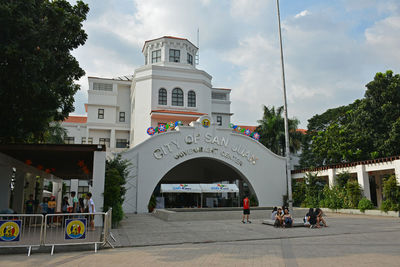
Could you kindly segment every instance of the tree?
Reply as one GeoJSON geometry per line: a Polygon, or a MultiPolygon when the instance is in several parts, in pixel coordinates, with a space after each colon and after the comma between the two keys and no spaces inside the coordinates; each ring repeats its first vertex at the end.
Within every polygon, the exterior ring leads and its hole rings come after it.
{"type": "Polygon", "coordinates": [[[85,74],[77,61],[70,52],[86,42],[87,35],[82,28],[82,24],[89,10],[88,6],[81,1],[77,1],[76,5],[71,5],[67,0],[14,0],[14,1],[0,1],[0,79],[2,83],[0,90],[0,119],[2,123],[0,130],[0,143],[13,142],[25,142],[39,140],[46,130],[51,122],[64,120],[73,109],[74,95],[80,87],[73,83],[85,74]]]}
{"type": "Polygon", "coordinates": [[[123,219],[123,215],[122,206],[126,190],[124,186],[129,173],[128,168],[129,164],[127,160],[122,160],[120,154],[113,159],[107,160],[106,165],[105,181],[104,196],[104,205],[103,210],[106,211],[110,208],[113,208],[112,215],[112,223],[114,227],[123,219]]]}
{"type": "MultiPolygon", "coordinates": [[[[283,106],[277,108],[273,107],[269,108],[264,105],[264,114],[262,119],[258,121],[259,125],[256,130],[260,135],[260,142],[269,149],[276,154],[283,156],[285,155],[285,136],[284,119],[282,116],[283,110],[284,112],[283,106]]],[[[299,122],[297,119],[289,119],[288,122],[289,126],[289,130],[290,150],[293,153],[299,150],[300,148],[302,133],[298,132],[297,129],[299,122]]]]}
{"type": "Polygon", "coordinates": [[[400,154],[400,75],[393,75],[392,70],[385,73],[377,73],[372,81],[366,85],[367,89],[364,98],[346,106],[328,110],[323,114],[315,116],[309,120],[307,135],[302,145],[303,153],[300,163],[302,167],[309,167],[361,160],[373,159],[379,157],[386,157],[400,154]]]}

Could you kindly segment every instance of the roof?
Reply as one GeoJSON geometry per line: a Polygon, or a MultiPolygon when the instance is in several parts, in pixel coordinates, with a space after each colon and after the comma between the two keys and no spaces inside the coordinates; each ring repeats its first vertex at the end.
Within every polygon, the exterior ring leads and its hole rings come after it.
{"type": "Polygon", "coordinates": [[[192,115],[198,116],[207,115],[206,113],[202,113],[187,111],[171,110],[152,110],[151,113],[158,113],[175,114],[192,115]]]}
{"type": "Polygon", "coordinates": [[[93,76],[89,76],[88,79],[100,79],[105,80],[122,81],[132,81],[133,75],[127,75],[129,76],[122,75],[124,76],[121,76],[113,78],[106,78],[93,76]]]}
{"type": "Polygon", "coordinates": [[[257,127],[258,126],[252,126],[238,125],[239,127],[243,129],[244,127],[244,129],[248,129],[253,132],[254,132],[257,127]]]}
{"type": "Polygon", "coordinates": [[[305,129],[296,129],[296,132],[299,132],[303,134],[306,134],[307,130],[305,129]]]}
{"type": "Polygon", "coordinates": [[[146,45],[146,43],[161,39],[166,38],[170,39],[183,40],[187,41],[192,45],[198,49],[198,47],[196,46],[191,42],[187,39],[185,38],[170,36],[165,36],[161,37],[149,40],[146,40],[143,46],[142,51],[143,52],[146,45]]]}
{"type": "MultiPolygon", "coordinates": [[[[86,123],[87,121],[87,117],[85,116],[70,116],[63,121],[63,122],[68,123],[86,123]]],[[[85,107],[86,109],[86,104],[85,107]]]]}
{"type": "Polygon", "coordinates": [[[336,169],[340,168],[351,167],[359,165],[363,165],[374,164],[378,163],[389,162],[400,159],[400,156],[393,156],[389,157],[375,159],[354,162],[342,163],[334,164],[313,168],[309,168],[294,170],[291,171],[292,174],[307,172],[315,171],[319,171],[331,169],[336,169]]]}
{"type": "Polygon", "coordinates": [[[225,90],[231,91],[233,89],[225,88],[218,88],[214,87],[211,89],[225,90]]]}
{"type": "Polygon", "coordinates": [[[93,170],[94,151],[105,151],[106,149],[104,145],[56,144],[0,144],[0,152],[20,161],[44,171],[51,173],[58,177],[65,179],[81,179],[92,180],[93,170]],[[86,166],[88,173],[83,172],[82,166],[86,166]]]}

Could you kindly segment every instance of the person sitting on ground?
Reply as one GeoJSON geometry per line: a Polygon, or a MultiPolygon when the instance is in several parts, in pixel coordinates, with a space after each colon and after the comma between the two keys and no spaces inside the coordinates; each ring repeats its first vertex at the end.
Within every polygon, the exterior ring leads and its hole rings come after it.
{"type": "Polygon", "coordinates": [[[318,207],[315,211],[317,219],[317,225],[320,226],[320,222],[322,222],[325,228],[326,227],[327,227],[326,221],[324,220],[323,215],[323,211],[319,208],[318,207]]]}
{"type": "Polygon", "coordinates": [[[310,228],[314,228],[315,227],[319,228],[321,226],[317,225],[317,218],[316,213],[315,213],[313,208],[310,208],[309,211],[306,216],[307,218],[307,219],[308,225],[305,225],[307,226],[309,225],[310,228]]]}
{"type": "Polygon", "coordinates": [[[283,217],[284,225],[285,229],[287,227],[292,227],[293,221],[293,220],[289,212],[288,208],[285,208],[283,217]]]}
{"type": "Polygon", "coordinates": [[[280,207],[277,211],[276,216],[275,214],[275,218],[274,227],[282,227],[283,225],[283,216],[281,212],[282,212],[281,208],[280,207]]]}
{"type": "Polygon", "coordinates": [[[275,220],[275,217],[277,213],[277,207],[274,207],[271,214],[271,220],[275,220]]]}

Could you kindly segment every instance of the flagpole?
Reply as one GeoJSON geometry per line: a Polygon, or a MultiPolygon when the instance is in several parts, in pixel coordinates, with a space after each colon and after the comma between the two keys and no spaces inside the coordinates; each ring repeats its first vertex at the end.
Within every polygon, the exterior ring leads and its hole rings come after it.
{"type": "Polygon", "coordinates": [[[283,88],[284,104],[284,115],[285,137],[285,145],[286,167],[286,174],[288,190],[288,194],[289,210],[291,214],[293,211],[292,188],[291,177],[290,158],[289,135],[288,119],[287,100],[286,91],[285,74],[284,65],[283,48],[282,44],[281,25],[280,19],[279,0],[276,0],[277,8],[278,23],[279,31],[280,51],[281,59],[282,81],[283,88]]]}

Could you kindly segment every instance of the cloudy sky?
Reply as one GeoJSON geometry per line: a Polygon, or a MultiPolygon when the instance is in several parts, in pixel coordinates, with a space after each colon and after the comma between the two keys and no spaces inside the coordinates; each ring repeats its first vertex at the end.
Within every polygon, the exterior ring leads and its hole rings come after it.
{"type": "MultiPolygon", "coordinates": [[[[144,41],[168,35],[186,38],[197,44],[197,29],[200,29],[200,68],[212,75],[214,87],[232,88],[231,100],[232,122],[238,124],[255,125],[262,116],[262,105],[273,106],[283,105],[277,20],[276,0],[86,0],[90,8],[88,18],[84,25],[88,38],[86,44],[73,52],[87,75],[80,80],[81,90],[75,97],[75,114],[84,114],[84,105],[87,101],[88,76],[96,76],[109,78],[125,75],[131,75],[137,67],[143,65],[144,58],[141,52],[144,41]]],[[[358,98],[362,98],[365,90],[365,84],[372,80],[376,72],[383,72],[389,69],[400,74],[400,0],[281,0],[280,3],[287,86],[289,117],[296,117],[301,121],[300,127],[305,128],[309,118],[330,108],[348,104],[358,98]]]]}

